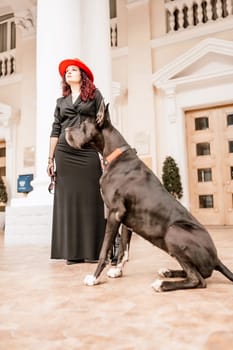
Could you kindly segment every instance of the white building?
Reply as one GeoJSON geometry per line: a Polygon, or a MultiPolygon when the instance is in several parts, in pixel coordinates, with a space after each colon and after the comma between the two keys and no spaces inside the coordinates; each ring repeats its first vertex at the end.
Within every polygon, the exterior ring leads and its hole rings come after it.
{"type": "Polygon", "coordinates": [[[46,173],[50,129],[56,100],[61,94],[58,64],[64,58],[79,57],[89,65],[95,76],[95,83],[103,93],[106,102],[110,102],[113,123],[121,131],[132,146],[136,148],[140,157],[161,179],[163,162],[167,156],[172,156],[179,166],[184,194],[182,201],[204,225],[233,225],[233,21],[232,0],[76,0],[0,0],[0,174],[6,181],[9,199],[6,208],[5,242],[46,242],[50,240],[50,228],[53,198],[47,191],[49,180],[46,173]],[[18,176],[33,173],[33,190],[27,194],[18,192],[18,176]]]}

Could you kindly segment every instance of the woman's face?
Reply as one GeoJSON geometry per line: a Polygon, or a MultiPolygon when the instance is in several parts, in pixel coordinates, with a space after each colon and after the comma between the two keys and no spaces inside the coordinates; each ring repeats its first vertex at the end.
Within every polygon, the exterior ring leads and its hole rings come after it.
{"type": "Polygon", "coordinates": [[[81,74],[80,70],[77,66],[71,65],[72,66],[68,66],[66,70],[65,77],[66,81],[68,84],[73,83],[81,83],[81,74]]]}

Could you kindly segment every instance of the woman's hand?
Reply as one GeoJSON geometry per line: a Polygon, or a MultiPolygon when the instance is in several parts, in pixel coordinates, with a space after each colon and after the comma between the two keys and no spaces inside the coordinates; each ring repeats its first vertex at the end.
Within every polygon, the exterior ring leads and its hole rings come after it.
{"type": "Polygon", "coordinates": [[[51,177],[55,175],[54,166],[54,160],[53,158],[49,158],[48,160],[47,173],[49,177],[51,177]]]}

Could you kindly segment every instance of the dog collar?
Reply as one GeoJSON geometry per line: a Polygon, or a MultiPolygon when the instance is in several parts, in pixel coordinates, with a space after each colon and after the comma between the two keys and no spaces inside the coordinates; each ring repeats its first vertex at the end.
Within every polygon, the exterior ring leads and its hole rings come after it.
{"type": "Polygon", "coordinates": [[[112,153],[105,158],[103,162],[105,167],[106,166],[109,165],[111,162],[117,158],[123,153],[129,149],[130,149],[130,146],[128,145],[126,145],[115,149],[112,153]]]}

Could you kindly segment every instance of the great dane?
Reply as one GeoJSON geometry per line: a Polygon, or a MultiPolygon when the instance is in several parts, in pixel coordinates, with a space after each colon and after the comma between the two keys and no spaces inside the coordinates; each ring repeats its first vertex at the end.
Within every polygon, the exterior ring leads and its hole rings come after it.
{"type": "Polygon", "coordinates": [[[121,276],[124,263],[123,251],[131,233],[134,232],[175,258],[182,268],[178,270],[162,269],[159,273],[160,277],[151,284],[154,290],[158,292],[194,288],[206,288],[206,278],[211,276],[214,270],[221,272],[224,276],[233,282],[233,274],[219,259],[215,245],[210,235],[202,224],[177,200],[168,192],[153,172],[143,163],[118,130],[111,123],[108,106],[102,103],[96,118],[90,117],[83,118],[82,122],[66,130],[66,140],[70,146],[80,148],[89,143],[93,144],[103,156],[105,164],[105,169],[100,180],[100,184],[104,201],[108,209],[108,214],[105,235],[99,258],[99,262],[93,275],[87,275],[84,280],[85,285],[93,285],[98,284],[101,273],[108,263],[108,258],[120,225],[123,224],[122,245],[116,269],[110,269],[109,276],[114,277],[121,276]]]}

